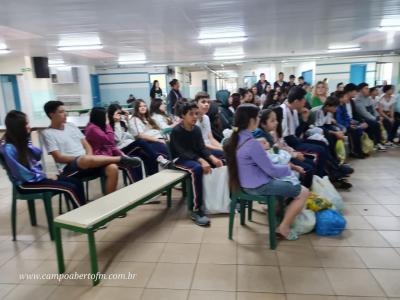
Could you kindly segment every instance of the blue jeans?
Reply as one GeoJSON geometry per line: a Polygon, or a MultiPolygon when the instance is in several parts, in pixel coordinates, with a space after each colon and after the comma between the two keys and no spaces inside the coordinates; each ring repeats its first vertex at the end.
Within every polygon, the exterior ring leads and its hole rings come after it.
{"type": "Polygon", "coordinates": [[[256,188],[243,188],[246,193],[253,195],[264,196],[262,195],[269,196],[278,196],[286,198],[295,198],[300,194],[301,190],[301,184],[293,185],[292,183],[280,180],[281,179],[271,179],[269,182],[256,188]]]}

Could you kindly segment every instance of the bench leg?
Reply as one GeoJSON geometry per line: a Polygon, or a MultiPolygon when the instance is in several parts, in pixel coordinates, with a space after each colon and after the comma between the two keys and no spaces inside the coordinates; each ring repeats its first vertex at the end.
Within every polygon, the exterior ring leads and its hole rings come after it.
{"type": "Polygon", "coordinates": [[[276,201],[275,197],[270,197],[268,200],[268,213],[269,233],[269,237],[270,249],[275,250],[277,246],[276,229],[276,216],[275,212],[276,208],[276,201]]]}
{"type": "Polygon", "coordinates": [[[169,188],[167,191],[167,207],[170,208],[172,203],[172,188],[169,188]]]}
{"type": "Polygon", "coordinates": [[[93,286],[97,285],[100,281],[100,280],[96,275],[98,272],[98,267],[96,250],[94,232],[89,230],[88,235],[89,252],[91,263],[91,274],[94,274],[91,276],[95,276],[93,280],[93,286]]]}
{"type": "Polygon", "coordinates": [[[186,188],[187,183],[186,179],[185,179],[181,181],[182,191],[182,197],[185,198],[187,197],[187,186],[186,188]]]}
{"type": "Polygon", "coordinates": [[[235,215],[236,206],[237,202],[236,198],[232,198],[230,206],[229,224],[229,231],[228,236],[232,241],[233,234],[233,230],[235,215]]]}
{"type": "Polygon", "coordinates": [[[31,223],[32,226],[36,226],[37,224],[35,208],[35,200],[27,200],[27,203],[30,217],[31,223]]]}
{"type": "Polygon", "coordinates": [[[15,194],[15,193],[13,190],[12,203],[11,216],[12,230],[12,234],[13,238],[12,239],[14,242],[16,239],[16,232],[17,228],[16,227],[17,209],[17,200],[15,194]]]}
{"type": "Polygon", "coordinates": [[[62,243],[61,233],[61,229],[57,226],[54,226],[55,243],[56,249],[57,259],[58,265],[58,269],[60,274],[65,272],[65,268],[63,252],[62,243]]]}

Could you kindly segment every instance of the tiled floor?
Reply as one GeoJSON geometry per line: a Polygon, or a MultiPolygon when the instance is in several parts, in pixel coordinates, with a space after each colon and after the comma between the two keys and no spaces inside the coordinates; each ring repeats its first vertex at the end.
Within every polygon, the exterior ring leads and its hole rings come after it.
{"type": "MultiPolygon", "coordinates": [[[[275,252],[268,249],[266,217],[257,206],[253,222],[242,228],[236,220],[233,242],[227,239],[228,216],[213,216],[211,228],[199,228],[188,219],[184,203],[179,200],[179,192],[174,192],[176,198],[172,209],[166,210],[164,198],[160,204],[145,205],[129,213],[126,218],[113,221],[106,230],[100,230],[96,234],[100,271],[107,274],[131,272],[137,274],[134,280],[103,280],[99,286],[92,288],[90,280],[64,280],[60,283],[54,280],[20,280],[19,273],[57,273],[57,268],[54,245],[49,239],[42,204],[37,205],[38,227],[30,227],[26,205],[22,200],[18,205],[18,241],[12,243],[10,233],[10,187],[2,169],[0,175],[0,298],[9,299],[149,299],[194,300],[206,299],[217,300],[262,300],[371,299],[400,299],[400,150],[392,150],[385,154],[376,154],[366,160],[352,161],[356,171],[351,180],[354,185],[353,191],[342,193],[346,203],[345,215],[348,222],[348,228],[342,236],[333,238],[319,237],[314,234],[303,236],[297,242],[281,242],[275,252]]],[[[71,273],[89,273],[89,262],[87,244],[84,236],[64,231],[63,241],[67,270],[71,273]]],[[[98,194],[98,183],[92,183],[93,198],[98,194]]],[[[56,214],[58,202],[54,200],[54,209],[56,214]]]]}

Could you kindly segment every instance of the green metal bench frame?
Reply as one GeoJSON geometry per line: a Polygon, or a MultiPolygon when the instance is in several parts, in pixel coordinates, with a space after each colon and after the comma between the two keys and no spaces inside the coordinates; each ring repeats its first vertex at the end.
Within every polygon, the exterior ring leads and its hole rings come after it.
{"type": "Polygon", "coordinates": [[[240,221],[241,225],[245,225],[246,211],[246,206],[248,209],[248,218],[250,222],[252,219],[252,212],[253,202],[256,201],[262,204],[266,204],[268,207],[268,212],[267,216],[269,225],[269,243],[270,249],[275,250],[277,246],[276,230],[277,222],[276,211],[277,201],[277,197],[273,196],[261,196],[251,195],[244,192],[241,189],[240,191],[232,192],[231,197],[231,201],[229,221],[229,239],[233,240],[232,239],[235,214],[236,207],[239,202],[240,206],[240,221]]]}
{"type": "MultiPolygon", "coordinates": [[[[91,274],[98,274],[98,267],[94,232],[95,234],[96,229],[106,224],[124,213],[126,213],[136,207],[141,205],[166,191],[167,195],[167,207],[170,208],[172,203],[172,188],[181,182],[182,186],[182,195],[187,201],[189,208],[193,200],[193,194],[190,175],[189,173],[182,178],[173,182],[166,186],[139,200],[127,207],[116,212],[110,216],[99,221],[90,227],[84,228],[61,223],[54,221],[54,231],[56,250],[57,255],[58,269],[60,274],[65,272],[65,268],[62,244],[61,231],[62,228],[88,235],[88,242],[91,265],[91,274]]],[[[95,287],[101,280],[93,275],[92,275],[94,278],[92,282],[95,287]]]]}

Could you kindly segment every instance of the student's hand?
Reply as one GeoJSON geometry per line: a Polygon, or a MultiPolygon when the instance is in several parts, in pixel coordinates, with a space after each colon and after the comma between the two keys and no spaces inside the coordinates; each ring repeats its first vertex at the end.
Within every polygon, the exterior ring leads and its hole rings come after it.
{"type": "Polygon", "coordinates": [[[369,128],[368,127],[368,124],[365,122],[360,124],[360,128],[365,129],[369,128]]]}
{"type": "Polygon", "coordinates": [[[203,173],[206,174],[212,173],[211,172],[211,167],[209,163],[205,160],[204,159],[200,159],[199,162],[201,165],[203,169],[203,173]]]}
{"type": "Polygon", "coordinates": [[[302,175],[306,174],[305,173],[305,171],[301,166],[293,165],[292,165],[292,170],[296,171],[297,172],[302,175]]]}
{"type": "Polygon", "coordinates": [[[157,139],[157,142],[162,144],[166,144],[166,141],[163,139],[157,139]]]}
{"type": "Polygon", "coordinates": [[[303,161],[305,160],[305,157],[303,153],[299,152],[294,152],[296,153],[296,157],[294,157],[298,160],[303,161]]]}
{"type": "Polygon", "coordinates": [[[218,168],[223,166],[223,165],[222,161],[214,157],[212,158],[211,159],[212,163],[218,168]]]}
{"type": "Polygon", "coordinates": [[[115,122],[120,122],[121,120],[121,116],[120,112],[116,111],[113,116],[114,123],[115,122]]]}
{"type": "Polygon", "coordinates": [[[51,174],[53,175],[48,174],[46,175],[47,179],[52,180],[58,180],[58,175],[51,174]]]}
{"type": "Polygon", "coordinates": [[[127,118],[129,118],[129,112],[127,111],[121,110],[123,111],[121,111],[123,115],[127,118]]]}

